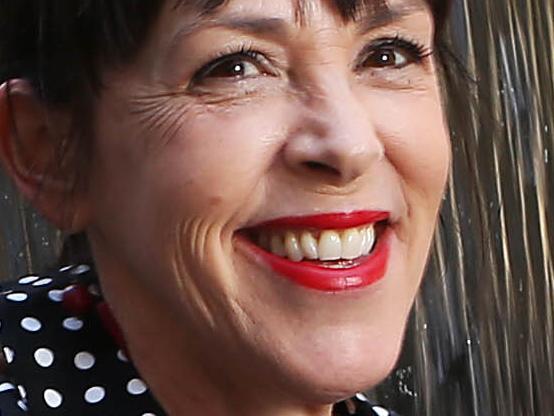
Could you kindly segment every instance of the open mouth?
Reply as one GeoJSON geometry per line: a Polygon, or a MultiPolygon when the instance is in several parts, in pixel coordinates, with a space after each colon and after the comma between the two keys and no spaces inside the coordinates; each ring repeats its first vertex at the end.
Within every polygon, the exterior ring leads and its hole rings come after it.
{"type": "Polygon", "coordinates": [[[297,283],[314,289],[328,291],[338,291],[363,287],[372,284],[384,276],[388,259],[389,214],[385,212],[364,211],[344,214],[323,214],[314,216],[285,218],[272,221],[253,227],[242,230],[238,233],[257,256],[279,274],[297,283]]]}

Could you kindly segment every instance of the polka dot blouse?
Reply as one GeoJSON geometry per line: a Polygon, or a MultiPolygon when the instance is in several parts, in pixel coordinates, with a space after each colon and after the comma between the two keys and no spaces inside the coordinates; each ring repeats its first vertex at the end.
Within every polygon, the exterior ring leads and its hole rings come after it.
{"type": "MultiPolygon", "coordinates": [[[[126,355],[117,334],[89,300],[93,299],[96,305],[103,304],[97,279],[93,270],[87,265],[65,267],[47,276],[26,276],[11,284],[3,285],[0,290],[0,344],[7,367],[0,377],[0,416],[165,416],[164,412],[126,355]],[[82,296],[68,308],[66,293],[76,288],[86,291],[89,296],[82,296]]],[[[382,407],[372,405],[362,393],[337,405],[334,414],[338,416],[394,416],[382,407]]]]}

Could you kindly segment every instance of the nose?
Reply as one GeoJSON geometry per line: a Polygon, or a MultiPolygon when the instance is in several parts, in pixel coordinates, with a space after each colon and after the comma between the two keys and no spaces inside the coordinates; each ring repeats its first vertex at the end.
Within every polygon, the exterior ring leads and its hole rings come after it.
{"type": "Polygon", "coordinates": [[[295,126],[289,136],[284,149],[284,157],[286,165],[297,174],[336,186],[344,186],[355,181],[366,173],[378,162],[384,158],[384,147],[378,136],[372,117],[374,116],[348,83],[340,83],[335,79],[328,88],[307,94],[304,99],[300,100],[299,108],[295,108],[295,126]]]}

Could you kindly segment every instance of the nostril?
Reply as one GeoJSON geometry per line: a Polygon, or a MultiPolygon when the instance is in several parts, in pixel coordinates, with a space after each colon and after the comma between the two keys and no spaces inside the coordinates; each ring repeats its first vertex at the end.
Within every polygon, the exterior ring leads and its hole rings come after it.
{"type": "Polygon", "coordinates": [[[340,172],[336,169],[326,164],[320,162],[312,161],[305,161],[307,162],[303,162],[303,164],[308,170],[315,171],[328,174],[332,174],[334,176],[340,176],[340,172]]]}

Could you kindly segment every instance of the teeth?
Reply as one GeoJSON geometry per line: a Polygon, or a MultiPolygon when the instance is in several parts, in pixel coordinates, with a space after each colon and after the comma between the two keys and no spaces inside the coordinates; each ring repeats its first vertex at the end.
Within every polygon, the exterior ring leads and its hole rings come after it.
{"type": "Polygon", "coordinates": [[[343,230],[325,230],[320,233],[309,231],[289,230],[284,233],[277,231],[261,232],[258,238],[258,245],[276,255],[287,258],[297,263],[304,259],[325,261],[346,260],[352,260],[369,254],[375,246],[376,236],[374,225],[360,227],[343,230]]]}
{"type": "Polygon", "coordinates": [[[270,251],[274,254],[283,257],[287,256],[286,255],[285,248],[283,242],[283,241],[280,235],[275,234],[271,236],[270,243],[270,251]]]}
{"type": "Polygon", "coordinates": [[[285,236],[285,250],[288,258],[293,261],[298,262],[303,259],[303,254],[301,249],[300,244],[295,234],[289,231],[285,236]]]}
{"type": "Polygon", "coordinates": [[[370,248],[369,252],[370,252],[374,249],[376,240],[376,233],[374,227],[371,227],[367,229],[367,231],[369,236],[370,244],[370,248]]]}
{"type": "Polygon", "coordinates": [[[341,258],[342,246],[340,235],[335,231],[331,231],[327,230],[322,232],[319,241],[318,249],[319,255],[319,260],[326,261],[337,260],[341,258]]]}
{"type": "Polygon", "coordinates": [[[300,241],[302,250],[305,257],[311,260],[315,260],[319,258],[318,251],[318,242],[313,235],[309,232],[302,232],[300,241]]]}
{"type": "Polygon", "coordinates": [[[366,227],[363,231],[363,235],[365,236],[364,240],[365,240],[362,244],[362,255],[368,255],[374,247],[376,238],[374,226],[366,227]]]}
{"type": "Polygon", "coordinates": [[[361,256],[362,250],[362,240],[361,233],[356,229],[348,229],[342,233],[341,240],[342,251],[341,258],[350,260],[357,258],[361,256]]]}
{"type": "Polygon", "coordinates": [[[365,228],[360,231],[362,241],[361,244],[361,249],[362,255],[367,255],[369,252],[371,247],[370,246],[370,236],[367,228],[365,228]]]}
{"type": "Polygon", "coordinates": [[[259,241],[258,242],[259,246],[268,251],[271,251],[270,236],[270,235],[266,233],[262,233],[259,237],[259,241]]]}

